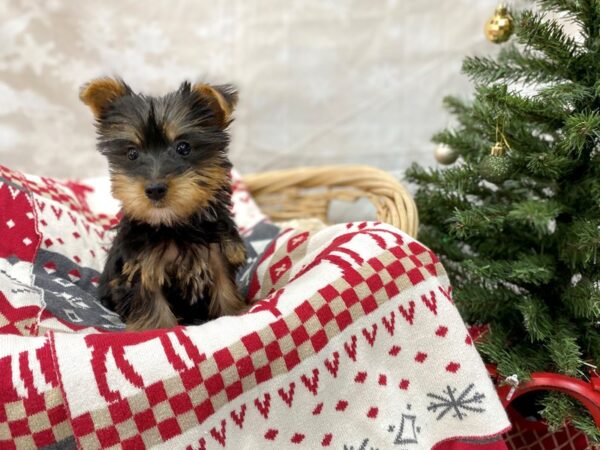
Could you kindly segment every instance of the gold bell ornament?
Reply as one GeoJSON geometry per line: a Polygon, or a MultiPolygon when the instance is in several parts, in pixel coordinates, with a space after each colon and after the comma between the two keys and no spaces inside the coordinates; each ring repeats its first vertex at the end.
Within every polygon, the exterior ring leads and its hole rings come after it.
{"type": "Polygon", "coordinates": [[[513,18],[509,13],[506,5],[502,3],[496,8],[494,15],[486,22],[484,29],[485,35],[488,40],[493,43],[502,43],[507,41],[513,33],[514,27],[513,18]]]}

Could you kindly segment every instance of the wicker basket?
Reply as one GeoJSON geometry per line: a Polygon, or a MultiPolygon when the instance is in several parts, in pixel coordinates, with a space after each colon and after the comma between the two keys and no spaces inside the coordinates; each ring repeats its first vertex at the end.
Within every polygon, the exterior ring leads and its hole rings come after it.
{"type": "Polygon", "coordinates": [[[318,218],[327,224],[329,207],[332,200],[338,200],[351,202],[364,197],[368,198],[375,206],[378,220],[395,226],[410,235],[416,238],[418,227],[418,215],[416,206],[412,197],[402,185],[392,176],[384,171],[367,166],[354,165],[350,166],[329,166],[283,170],[247,175],[244,179],[257,202],[266,214],[276,221],[309,218],[318,218]]]}

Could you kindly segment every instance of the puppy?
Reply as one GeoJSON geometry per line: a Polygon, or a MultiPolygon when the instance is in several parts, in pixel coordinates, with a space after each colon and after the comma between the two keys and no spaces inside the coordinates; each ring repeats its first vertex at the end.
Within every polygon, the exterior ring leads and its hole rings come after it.
{"type": "Polygon", "coordinates": [[[158,97],[135,93],[120,79],[104,78],[91,81],[81,88],[80,97],[95,115],[98,138],[98,150],[108,158],[113,196],[122,203],[122,216],[100,280],[99,293],[102,304],[119,314],[130,331],[169,327],[179,324],[196,324],[219,316],[241,313],[247,305],[235,286],[235,273],[246,261],[245,247],[230,213],[231,196],[230,163],[227,156],[229,136],[227,131],[237,99],[237,93],[231,85],[216,86],[184,82],[177,91],[158,97]]]}

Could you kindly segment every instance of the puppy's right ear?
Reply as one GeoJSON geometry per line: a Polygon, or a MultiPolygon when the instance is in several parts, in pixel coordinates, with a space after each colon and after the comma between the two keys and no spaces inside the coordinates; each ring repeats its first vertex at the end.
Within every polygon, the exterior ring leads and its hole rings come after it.
{"type": "Polygon", "coordinates": [[[196,83],[190,88],[202,99],[207,102],[215,117],[217,126],[223,129],[227,127],[231,121],[232,114],[238,100],[238,94],[236,88],[230,84],[216,86],[203,83],[196,83]]]}
{"type": "Polygon", "coordinates": [[[109,105],[117,99],[133,92],[122,80],[105,77],[93,80],[87,83],[81,87],[79,97],[83,103],[90,107],[95,117],[99,118],[109,105]]]}

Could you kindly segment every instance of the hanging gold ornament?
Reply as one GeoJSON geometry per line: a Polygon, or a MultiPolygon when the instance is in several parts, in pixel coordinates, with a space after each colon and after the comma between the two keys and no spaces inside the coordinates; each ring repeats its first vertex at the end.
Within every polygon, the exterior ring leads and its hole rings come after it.
{"type": "Polygon", "coordinates": [[[494,14],[485,24],[484,30],[486,38],[493,43],[502,43],[507,41],[512,34],[514,28],[513,19],[505,5],[501,3],[496,9],[494,14]]]}
{"type": "Polygon", "coordinates": [[[496,142],[492,147],[489,155],[483,158],[479,167],[480,173],[483,178],[488,181],[496,184],[500,184],[508,178],[512,169],[510,160],[506,155],[506,148],[502,142],[496,142]]]}
{"type": "Polygon", "coordinates": [[[435,150],[435,158],[437,162],[441,164],[448,165],[453,164],[457,159],[459,155],[451,148],[445,144],[439,144],[435,150]]]}

